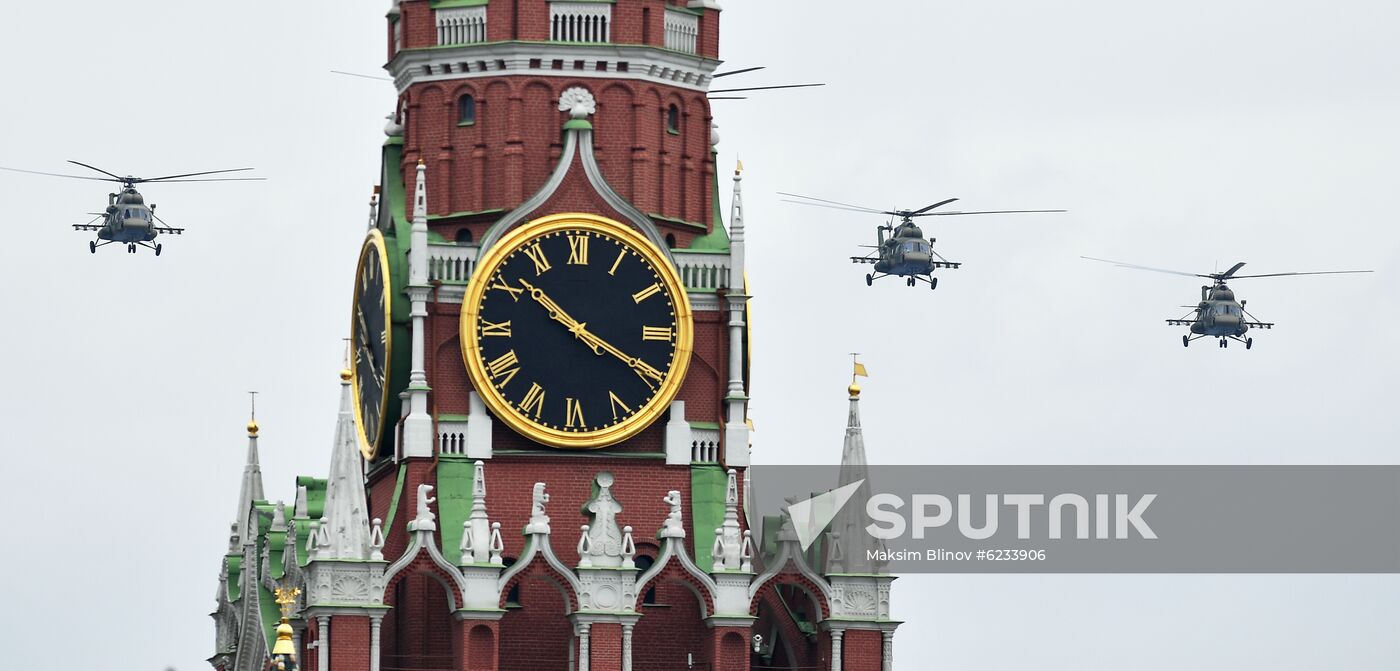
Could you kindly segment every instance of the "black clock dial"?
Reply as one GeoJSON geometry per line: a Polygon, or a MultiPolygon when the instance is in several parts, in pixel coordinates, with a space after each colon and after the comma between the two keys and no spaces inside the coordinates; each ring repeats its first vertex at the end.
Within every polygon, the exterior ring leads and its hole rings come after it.
{"type": "Polygon", "coordinates": [[[535,426],[566,434],[604,431],[633,419],[675,383],[668,380],[679,355],[681,320],[677,299],[657,264],[636,244],[590,227],[553,229],[515,243],[493,269],[488,268],[472,329],[485,381],[516,416],[535,426]]]}
{"type": "Polygon", "coordinates": [[[388,280],[382,240],[373,233],[363,248],[357,273],[352,321],[351,356],[357,424],[368,456],[372,456],[377,448],[383,425],[389,362],[388,280]]]}

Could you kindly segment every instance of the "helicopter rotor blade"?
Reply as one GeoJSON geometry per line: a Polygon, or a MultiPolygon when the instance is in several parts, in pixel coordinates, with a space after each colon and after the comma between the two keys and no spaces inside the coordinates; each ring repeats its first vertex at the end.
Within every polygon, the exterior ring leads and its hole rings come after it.
{"type": "Polygon", "coordinates": [[[1215,274],[1216,279],[1223,281],[1232,278],[1234,274],[1245,265],[1245,262],[1238,262],[1223,273],[1215,274]]]}
{"type": "Polygon", "coordinates": [[[936,208],[960,200],[957,198],[950,198],[933,204],[918,210],[909,213],[907,216],[916,216],[936,208]]]}
{"type": "Polygon", "coordinates": [[[713,101],[716,100],[745,100],[749,98],[742,96],[711,96],[706,99],[713,101]]]}
{"type": "Polygon", "coordinates": [[[1052,209],[1050,210],[1013,210],[991,211],[957,211],[935,212],[912,213],[908,215],[913,217],[930,216],[978,215],[989,214],[1032,213],[1062,213],[1068,211],[1061,209],[1052,209]]]}
{"type": "Polygon", "coordinates": [[[802,84],[777,85],[724,89],[712,89],[708,93],[725,93],[766,90],[817,87],[825,86],[825,83],[806,83],[802,84]]]}
{"type": "Polygon", "coordinates": [[[373,80],[386,81],[393,81],[391,78],[344,71],[336,70],[329,70],[330,73],[373,80]]]}
{"type": "Polygon", "coordinates": [[[745,73],[765,69],[767,66],[755,66],[737,70],[729,71],[712,75],[712,78],[719,78],[727,76],[745,73]]]}
{"type": "Polygon", "coordinates": [[[5,167],[0,167],[1,170],[23,173],[70,178],[94,181],[121,182],[121,180],[105,178],[101,178],[82,175],[75,175],[18,169],[5,167]]]}
{"type": "Polygon", "coordinates": [[[177,178],[214,174],[228,173],[235,172],[253,170],[254,168],[248,167],[243,168],[219,170],[180,174],[151,178],[137,178],[131,181],[139,183],[162,181],[173,180],[177,178]]]}
{"type": "Polygon", "coordinates": [[[882,212],[873,211],[861,208],[846,207],[801,201],[785,199],[780,202],[785,202],[803,205],[819,207],[827,209],[833,209],[847,211],[858,212],[868,214],[885,214],[882,212]]]}
{"type": "Polygon", "coordinates": [[[1191,277],[1199,277],[1209,279],[1214,279],[1211,275],[1207,275],[1164,269],[1151,267],[1104,259],[1084,256],[1080,257],[1084,259],[1091,260],[1113,264],[1119,267],[1144,270],[1191,277]]]}
{"type": "Polygon", "coordinates": [[[171,183],[202,182],[215,182],[238,181],[266,181],[267,178],[258,177],[256,178],[215,178],[193,179],[176,179],[162,180],[156,183],[162,184],[171,183]]]}
{"type": "MultiPolygon", "coordinates": [[[[785,192],[776,192],[781,195],[798,198],[841,206],[859,211],[863,211],[875,214],[896,214],[873,208],[845,203],[785,192]]],[[[800,201],[790,201],[794,203],[800,201]]],[[[806,204],[814,204],[812,203],[803,203],[806,204]]]]}
{"type": "Polygon", "coordinates": [[[68,160],[67,162],[87,168],[107,175],[115,179],[125,182],[126,179],[97,167],[76,161],[68,160]]]}
{"type": "Polygon", "coordinates": [[[1331,271],[1309,272],[1295,272],[1266,274],[1242,276],[1233,276],[1228,279],[1235,279],[1254,278],[1287,276],[1310,275],[1345,274],[1371,273],[1375,270],[1348,270],[1346,271],[1331,271]]]}

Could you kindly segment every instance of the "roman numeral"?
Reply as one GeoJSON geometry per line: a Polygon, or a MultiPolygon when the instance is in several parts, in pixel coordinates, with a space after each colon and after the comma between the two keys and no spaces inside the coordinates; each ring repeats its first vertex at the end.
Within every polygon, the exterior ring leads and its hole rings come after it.
{"type": "Polygon", "coordinates": [[[493,381],[503,377],[505,378],[497,386],[502,387],[510,381],[519,370],[518,360],[516,354],[512,350],[487,364],[488,371],[490,376],[493,381]]]}
{"type": "Polygon", "coordinates": [[[568,264],[579,265],[588,265],[588,237],[582,235],[576,236],[568,236],[570,248],[570,255],[568,260],[568,264]]]}
{"type": "Polygon", "coordinates": [[[511,321],[509,320],[502,323],[496,323],[484,320],[480,331],[482,336],[500,336],[507,337],[511,336],[511,321]]]}
{"type": "Polygon", "coordinates": [[[545,391],[536,383],[532,383],[520,405],[520,409],[533,415],[538,418],[543,407],[545,396],[545,391]]]}
{"type": "Polygon", "coordinates": [[[519,297],[525,290],[505,284],[503,280],[497,279],[496,284],[491,285],[489,288],[503,290],[509,293],[514,301],[518,301],[519,297]]]}
{"type": "Polygon", "coordinates": [[[570,428],[586,426],[580,402],[572,398],[566,398],[566,410],[565,427],[570,428]]]}
{"type": "Polygon", "coordinates": [[[662,327],[642,326],[642,339],[645,341],[669,341],[672,336],[672,331],[670,326],[662,327]]]}
{"type": "Polygon", "coordinates": [[[626,250],[624,249],[619,252],[619,253],[616,259],[609,272],[610,277],[614,275],[621,262],[624,258],[626,254],[626,250]]]}
{"type": "Polygon", "coordinates": [[[654,283],[652,285],[632,295],[635,303],[640,303],[647,298],[661,291],[661,285],[654,283]]]}
{"type": "Polygon", "coordinates": [[[618,407],[621,407],[624,412],[624,416],[630,415],[632,413],[632,409],[628,406],[611,391],[609,391],[610,408],[612,412],[612,416],[615,421],[619,419],[618,407]]]}
{"type": "Polygon", "coordinates": [[[550,269],[551,267],[538,243],[535,243],[521,250],[534,262],[535,270],[537,276],[550,269]]]}

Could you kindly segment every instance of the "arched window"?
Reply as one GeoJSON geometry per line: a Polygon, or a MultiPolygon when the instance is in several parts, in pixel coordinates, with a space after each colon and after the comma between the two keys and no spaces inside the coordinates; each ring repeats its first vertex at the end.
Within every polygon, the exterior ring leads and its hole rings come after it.
{"type": "Polygon", "coordinates": [[[469,244],[473,242],[472,234],[470,228],[463,227],[456,232],[455,237],[455,242],[458,244],[469,244]]]}
{"type": "Polygon", "coordinates": [[[675,235],[672,233],[668,233],[665,237],[665,241],[668,249],[676,249],[677,241],[675,235]]]}
{"type": "Polygon", "coordinates": [[[666,114],[666,127],[668,132],[674,134],[679,134],[679,110],[677,106],[673,104],[668,106],[666,114]]]}
{"type": "MultiPolygon", "coordinates": [[[[642,575],[653,566],[654,562],[653,558],[647,555],[637,555],[634,560],[637,570],[637,575],[642,575]]],[[[656,589],[653,584],[644,594],[642,604],[656,604],[656,589]]]]}
{"type": "Polygon", "coordinates": [[[473,125],[476,120],[476,105],[474,97],[470,94],[463,94],[458,101],[458,125],[473,125]]]}

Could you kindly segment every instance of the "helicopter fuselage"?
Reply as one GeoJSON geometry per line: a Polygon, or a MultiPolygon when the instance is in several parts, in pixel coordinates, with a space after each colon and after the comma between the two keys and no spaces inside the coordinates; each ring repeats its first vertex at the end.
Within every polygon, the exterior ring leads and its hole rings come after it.
{"type": "Polygon", "coordinates": [[[151,211],[145,205],[135,204],[111,205],[105,214],[104,223],[97,231],[97,237],[102,240],[127,243],[138,242],[148,242],[155,239],[158,234],[151,211]]]}
{"type": "Polygon", "coordinates": [[[1192,334],[1222,337],[1244,335],[1250,328],[1249,322],[1245,319],[1242,306],[1234,300],[1206,300],[1198,304],[1196,321],[1189,327],[1192,334]]]}

